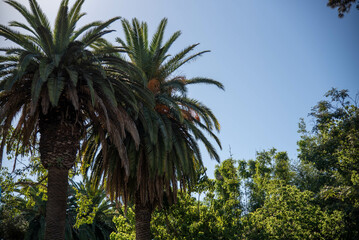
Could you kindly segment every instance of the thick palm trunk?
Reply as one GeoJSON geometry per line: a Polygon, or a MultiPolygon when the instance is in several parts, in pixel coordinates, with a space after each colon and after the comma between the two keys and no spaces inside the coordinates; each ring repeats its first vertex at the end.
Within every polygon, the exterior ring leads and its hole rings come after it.
{"type": "Polygon", "coordinates": [[[57,108],[45,115],[40,116],[40,147],[41,161],[45,168],[48,169],[48,198],[46,208],[46,216],[45,220],[46,224],[45,231],[45,240],[65,240],[65,228],[67,199],[68,177],[68,172],[75,162],[78,148],[80,131],[74,126],[74,117],[62,116],[63,111],[61,111],[57,108]]]}
{"type": "Polygon", "coordinates": [[[136,226],[136,240],[151,240],[150,221],[151,223],[152,208],[150,204],[149,203],[145,204],[142,204],[141,201],[140,194],[137,193],[136,196],[135,214],[136,226]]]}
{"type": "Polygon", "coordinates": [[[46,207],[46,222],[45,239],[61,239],[61,240],[65,239],[65,229],[66,215],[67,199],[68,177],[68,170],[54,167],[50,167],[48,170],[48,199],[46,207]]]}

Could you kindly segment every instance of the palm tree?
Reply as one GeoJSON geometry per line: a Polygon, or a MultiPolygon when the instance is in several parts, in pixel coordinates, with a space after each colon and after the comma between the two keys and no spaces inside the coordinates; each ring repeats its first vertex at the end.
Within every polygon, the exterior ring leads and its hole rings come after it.
{"type": "Polygon", "coordinates": [[[178,181],[180,181],[180,187],[184,189],[191,187],[195,183],[196,171],[203,167],[201,155],[197,141],[203,142],[211,157],[219,161],[219,157],[215,149],[203,131],[207,133],[220,145],[219,140],[213,132],[214,129],[219,130],[218,121],[209,108],[198,101],[187,96],[187,86],[191,84],[204,83],[215,85],[219,88],[223,88],[222,84],[216,81],[205,78],[186,79],[185,77],[175,75],[175,71],[184,64],[202,55],[205,51],[188,55],[198,44],[191,45],[174,56],[168,55],[168,50],[181,33],[176,32],[163,44],[163,37],[168,19],[162,20],[150,44],[147,35],[147,24],[134,19],[131,24],[126,20],[122,21],[126,41],[118,38],[117,39],[130,62],[140,70],[145,81],[143,84],[150,90],[155,98],[156,104],[155,108],[143,106],[136,123],[140,136],[140,147],[138,151],[132,139],[126,139],[127,150],[130,161],[130,177],[127,176],[115,148],[108,150],[107,158],[102,155],[98,145],[91,143],[91,151],[87,151],[86,156],[94,156],[96,152],[99,152],[93,164],[93,178],[96,182],[100,182],[102,178],[111,197],[120,199],[126,203],[129,199],[135,202],[136,228],[136,240],[151,239],[150,226],[151,214],[155,207],[173,203],[176,199],[178,181]]]}
{"type": "Polygon", "coordinates": [[[123,141],[127,131],[131,134],[133,140],[138,146],[139,138],[135,124],[125,110],[131,108],[132,113],[138,111],[132,106],[137,106],[136,97],[131,89],[135,83],[126,80],[126,72],[108,68],[109,62],[124,63],[121,59],[115,58],[112,53],[115,49],[109,48],[93,51],[91,46],[102,40],[103,36],[111,31],[106,29],[112,22],[116,21],[118,17],[102,22],[98,21],[90,23],[76,30],[76,24],[85,14],[80,11],[85,0],[77,0],[71,8],[68,7],[68,0],[63,0],[60,5],[54,27],[52,32],[48,19],[35,0],[29,0],[31,10],[16,1],[10,0],[5,2],[15,8],[26,19],[27,24],[16,21],[10,22],[10,27],[0,25],[0,35],[18,46],[0,49],[5,54],[0,56],[0,131],[3,139],[0,151],[4,148],[6,137],[11,134],[10,138],[19,140],[24,146],[28,146],[39,138],[39,149],[41,156],[41,162],[48,171],[48,199],[46,209],[46,224],[45,239],[64,239],[66,211],[66,196],[68,184],[68,171],[74,164],[81,141],[81,137],[86,135],[87,131],[91,126],[95,129],[100,130],[99,134],[102,145],[106,149],[105,132],[114,145],[121,158],[125,172],[129,174],[129,163],[123,141]],[[12,121],[16,121],[16,126],[13,132],[9,133],[12,121]],[[11,27],[20,28],[24,33],[13,30],[11,27]],[[121,95],[114,93],[120,91],[121,95]]]}

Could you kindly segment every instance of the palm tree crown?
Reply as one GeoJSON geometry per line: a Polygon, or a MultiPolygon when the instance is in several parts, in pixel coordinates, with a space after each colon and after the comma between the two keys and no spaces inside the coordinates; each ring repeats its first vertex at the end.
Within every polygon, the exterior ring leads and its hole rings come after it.
{"type": "MultiPolygon", "coordinates": [[[[20,33],[0,24],[0,35],[16,43],[19,47],[5,48],[0,49],[7,55],[0,56],[0,84],[1,88],[0,105],[1,109],[0,116],[3,137],[7,133],[12,121],[19,111],[20,117],[12,137],[20,137],[24,144],[28,144],[31,136],[35,138],[38,127],[40,115],[50,115],[51,110],[69,112],[69,108],[74,109],[74,116],[60,116],[64,118],[76,118],[76,124],[83,128],[91,121],[102,126],[114,138],[124,138],[125,130],[130,132],[135,140],[139,141],[135,126],[130,120],[114,93],[114,88],[122,88],[130,82],[120,80],[108,72],[104,66],[110,61],[118,61],[112,57],[108,57],[104,51],[91,52],[88,48],[111,30],[104,30],[113,22],[120,18],[116,17],[104,22],[92,22],[75,31],[76,24],[84,14],[80,12],[84,0],[77,0],[72,8],[68,9],[68,0],[63,0],[58,13],[53,31],[51,31],[49,22],[35,0],[30,0],[31,12],[22,5],[15,1],[10,0],[6,2],[20,12],[27,21],[28,25],[15,21],[10,22],[10,26],[21,28],[30,33],[29,35],[20,33]]],[[[120,98],[122,102],[137,100],[133,96],[120,98]]],[[[121,141],[116,140],[118,151],[123,152],[121,141]]],[[[126,158],[125,153],[122,157],[126,158]]]]}
{"type": "Polygon", "coordinates": [[[206,78],[198,78],[188,79],[182,76],[175,75],[175,71],[184,64],[202,55],[205,51],[189,55],[198,44],[191,45],[172,57],[168,53],[169,49],[181,33],[176,31],[165,43],[163,40],[167,19],[162,20],[150,42],[148,41],[147,24],[134,19],[131,24],[127,19],[122,21],[123,28],[125,33],[125,41],[120,38],[116,39],[129,59],[142,73],[145,85],[152,93],[155,98],[156,104],[155,108],[143,106],[136,123],[140,136],[140,148],[137,152],[133,141],[129,138],[126,144],[131,166],[130,178],[126,178],[123,168],[115,150],[107,160],[99,153],[93,166],[93,176],[99,181],[103,177],[108,192],[114,197],[119,198],[125,202],[129,199],[140,198],[143,204],[149,204],[153,207],[162,205],[164,199],[163,195],[165,192],[166,201],[173,202],[176,198],[177,181],[181,182],[181,187],[190,187],[196,175],[195,171],[203,167],[200,150],[197,141],[203,142],[211,157],[219,161],[219,157],[215,149],[204,133],[205,132],[220,145],[219,140],[213,132],[214,129],[219,130],[218,121],[210,109],[200,102],[187,96],[187,85],[201,83],[213,84],[223,89],[222,83],[206,78]]]}

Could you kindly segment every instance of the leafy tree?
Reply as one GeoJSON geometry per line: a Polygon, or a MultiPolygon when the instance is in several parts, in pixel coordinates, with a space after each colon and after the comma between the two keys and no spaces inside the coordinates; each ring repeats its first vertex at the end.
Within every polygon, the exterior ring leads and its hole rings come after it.
{"type": "Polygon", "coordinates": [[[28,225],[25,219],[21,215],[21,213],[17,207],[17,200],[16,191],[17,187],[14,178],[18,177],[22,179],[23,173],[20,171],[16,170],[10,173],[7,168],[3,167],[0,171],[0,184],[2,192],[1,191],[0,206],[0,236],[6,239],[12,240],[19,239],[24,239],[24,234],[26,230],[28,225]]]}
{"type": "Polygon", "coordinates": [[[113,222],[115,223],[116,227],[116,231],[111,233],[110,238],[110,240],[134,240],[136,239],[135,220],[135,214],[131,207],[126,209],[123,207],[122,206],[123,213],[126,211],[126,214],[122,214],[121,214],[116,217],[114,217],[113,222]]]}
{"type": "Polygon", "coordinates": [[[223,233],[230,229],[221,222],[217,222],[221,219],[217,219],[213,208],[202,203],[197,203],[196,199],[189,194],[190,193],[179,193],[177,204],[173,205],[168,209],[164,209],[154,213],[152,224],[152,232],[154,233],[155,239],[162,240],[172,239],[176,240],[185,239],[194,239],[203,240],[207,239],[211,240],[220,239],[227,239],[228,234],[224,235],[223,233]]]}
{"type": "Polygon", "coordinates": [[[215,223],[219,233],[218,239],[237,239],[239,236],[240,219],[242,212],[243,208],[242,204],[241,181],[238,171],[238,169],[235,165],[236,161],[231,158],[230,159],[224,160],[221,164],[216,166],[215,175],[216,179],[214,182],[214,191],[212,195],[210,191],[207,194],[206,200],[209,204],[209,206],[215,217],[215,223]]]}
{"type": "Polygon", "coordinates": [[[312,192],[316,194],[317,196],[320,191],[321,188],[325,183],[326,178],[323,173],[314,167],[312,163],[307,162],[307,163],[301,161],[295,166],[294,167],[295,171],[295,175],[293,178],[293,183],[296,187],[302,191],[307,190],[312,192]]]}
{"type": "MultiPolygon", "coordinates": [[[[30,149],[24,146],[18,141],[11,141],[10,137],[6,138],[7,152],[7,159],[13,159],[16,164],[17,161],[25,165],[21,168],[15,168],[15,163],[12,171],[10,171],[3,167],[0,171],[0,184],[2,192],[1,191],[0,206],[0,235],[9,240],[14,239],[24,239],[26,231],[29,227],[29,223],[23,213],[24,205],[29,206],[34,202],[27,198],[24,202],[24,196],[28,196],[30,193],[28,188],[24,188],[24,186],[36,186],[38,195],[46,196],[47,171],[41,166],[40,159],[36,154],[31,154],[30,149]],[[30,164],[26,165],[21,161],[24,159],[31,159],[30,164]],[[21,159],[17,159],[17,154],[19,154],[23,157],[21,159]]],[[[10,129],[11,133],[14,129],[10,129]]]]}
{"type": "MultiPolygon", "coordinates": [[[[131,166],[130,176],[128,177],[115,149],[108,153],[106,158],[103,151],[99,152],[93,165],[95,181],[100,182],[101,176],[106,184],[106,188],[112,197],[120,199],[126,203],[129,199],[135,203],[136,229],[136,239],[151,239],[150,227],[151,213],[157,207],[175,202],[177,195],[177,185],[179,180],[181,188],[191,187],[196,177],[196,171],[204,167],[197,141],[202,141],[206,147],[211,157],[220,160],[214,147],[203,132],[207,132],[220,146],[219,140],[213,132],[214,129],[219,130],[219,125],[217,120],[210,109],[198,101],[187,96],[187,85],[202,83],[211,84],[223,89],[222,83],[206,78],[199,78],[187,79],[182,76],[175,75],[175,71],[183,65],[206,52],[206,51],[188,55],[198,44],[191,45],[174,56],[170,56],[168,52],[173,43],[179,38],[181,32],[175,32],[165,43],[163,38],[168,19],[163,19],[157,29],[151,41],[148,40],[147,23],[140,23],[137,19],[133,19],[132,24],[126,20],[122,21],[125,36],[125,40],[117,39],[129,60],[139,71],[145,80],[143,83],[155,99],[156,106],[142,105],[136,125],[140,135],[140,146],[137,150],[133,141],[129,138],[126,144],[131,166]]],[[[89,149],[86,156],[94,156],[98,148],[89,149]]]]}
{"type": "Polygon", "coordinates": [[[325,96],[330,99],[319,102],[312,110],[311,116],[315,119],[315,124],[312,133],[305,131],[305,125],[302,124],[302,135],[301,139],[298,143],[299,147],[299,157],[302,162],[312,164],[318,174],[317,178],[320,185],[316,187],[322,205],[329,209],[345,210],[346,227],[347,231],[346,239],[355,239],[359,237],[358,229],[359,223],[359,184],[358,180],[359,164],[359,110],[355,99],[351,99],[347,90],[343,90],[331,89],[325,96]]]}
{"type": "MultiPolygon", "coordinates": [[[[48,19],[35,0],[30,0],[30,10],[16,1],[9,0],[5,1],[17,10],[26,19],[27,25],[16,21],[10,22],[9,27],[0,24],[0,35],[14,43],[18,47],[4,48],[0,50],[6,54],[0,56],[0,125],[3,138],[0,149],[3,149],[12,121],[18,116],[17,124],[11,135],[11,139],[17,139],[25,146],[30,146],[32,142],[36,140],[39,132],[39,149],[43,166],[48,170],[48,194],[45,239],[64,239],[66,211],[66,195],[68,183],[68,171],[73,166],[79,146],[81,137],[89,126],[100,126],[106,130],[120,153],[125,151],[121,140],[125,137],[125,129],[132,134],[135,144],[139,143],[138,135],[135,126],[123,107],[126,103],[131,102],[130,106],[134,105],[135,98],[124,97],[119,99],[114,92],[113,88],[120,88],[127,89],[128,81],[124,81],[107,72],[104,66],[109,61],[117,61],[106,53],[116,51],[109,48],[103,51],[91,51],[90,46],[100,40],[102,36],[109,32],[106,28],[119,18],[113,18],[105,22],[92,22],[76,30],[76,23],[85,15],[80,11],[84,0],[77,0],[69,10],[67,0],[61,2],[53,30],[52,31],[48,19]],[[10,27],[16,27],[24,30],[27,34],[15,31],[10,27]]],[[[125,168],[129,169],[129,164],[126,154],[121,154],[125,168]]]]}
{"type": "Polygon", "coordinates": [[[294,186],[289,185],[285,185],[280,181],[279,183],[273,182],[267,185],[267,193],[263,207],[257,209],[253,212],[243,219],[244,230],[243,235],[244,239],[284,239],[288,240],[293,239],[342,239],[341,233],[344,226],[343,213],[339,211],[335,211],[331,214],[321,210],[319,206],[312,203],[313,199],[313,193],[306,191],[302,192],[294,186]]]}
{"type": "Polygon", "coordinates": [[[268,151],[257,152],[256,160],[243,161],[245,160],[239,161],[239,173],[244,182],[246,197],[249,201],[249,203],[246,207],[248,212],[254,211],[258,208],[263,206],[266,195],[266,185],[272,180],[280,180],[287,184],[291,183],[294,176],[294,172],[292,170],[290,166],[290,161],[286,152],[277,152],[277,150],[273,148],[268,151]]]}

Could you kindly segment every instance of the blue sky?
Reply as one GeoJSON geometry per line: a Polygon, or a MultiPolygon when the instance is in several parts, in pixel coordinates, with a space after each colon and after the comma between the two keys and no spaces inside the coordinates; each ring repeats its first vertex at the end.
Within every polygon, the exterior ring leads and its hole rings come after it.
{"type": "MultiPolygon", "coordinates": [[[[288,151],[290,158],[295,159],[297,154],[296,143],[299,139],[298,124],[300,117],[306,118],[312,107],[333,87],[340,89],[348,89],[352,95],[359,91],[358,71],[359,67],[359,12],[355,8],[341,20],[337,16],[337,11],[326,7],[326,0],[274,0],[268,1],[220,0],[126,0],[86,0],[83,10],[88,13],[83,19],[82,23],[119,16],[129,19],[135,17],[148,23],[150,32],[154,31],[163,16],[168,18],[167,36],[178,30],[182,30],[182,35],[172,49],[173,54],[193,43],[200,43],[197,50],[211,50],[211,52],[183,67],[178,73],[189,78],[199,76],[211,78],[222,82],[226,88],[224,92],[209,86],[194,87],[190,91],[190,96],[200,100],[211,108],[219,119],[222,128],[219,134],[224,150],[219,151],[222,160],[229,157],[229,145],[234,159],[247,159],[254,158],[256,152],[274,147],[281,151],[288,151]]],[[[0,24],[6,24],[11,20],[18,19],[16,12],[4,3],[0,1],[0,24]]],[[[48,14],[50,21],[54,20],[59,1],[38,0],[42,7],[48,14]]],[[[116,22],[111,28],[118,31],[107,36],[112,41],[117,36],[123,36],[120,23],[116,22]]],[[[211,176],[216,162],[209,159],[208,154],[202,154],[211,176]]],[[[9,44],[0,39],[1,46],[9,44]]],[[[306,119],[310,127],[310,119],[306,119]]]]}

